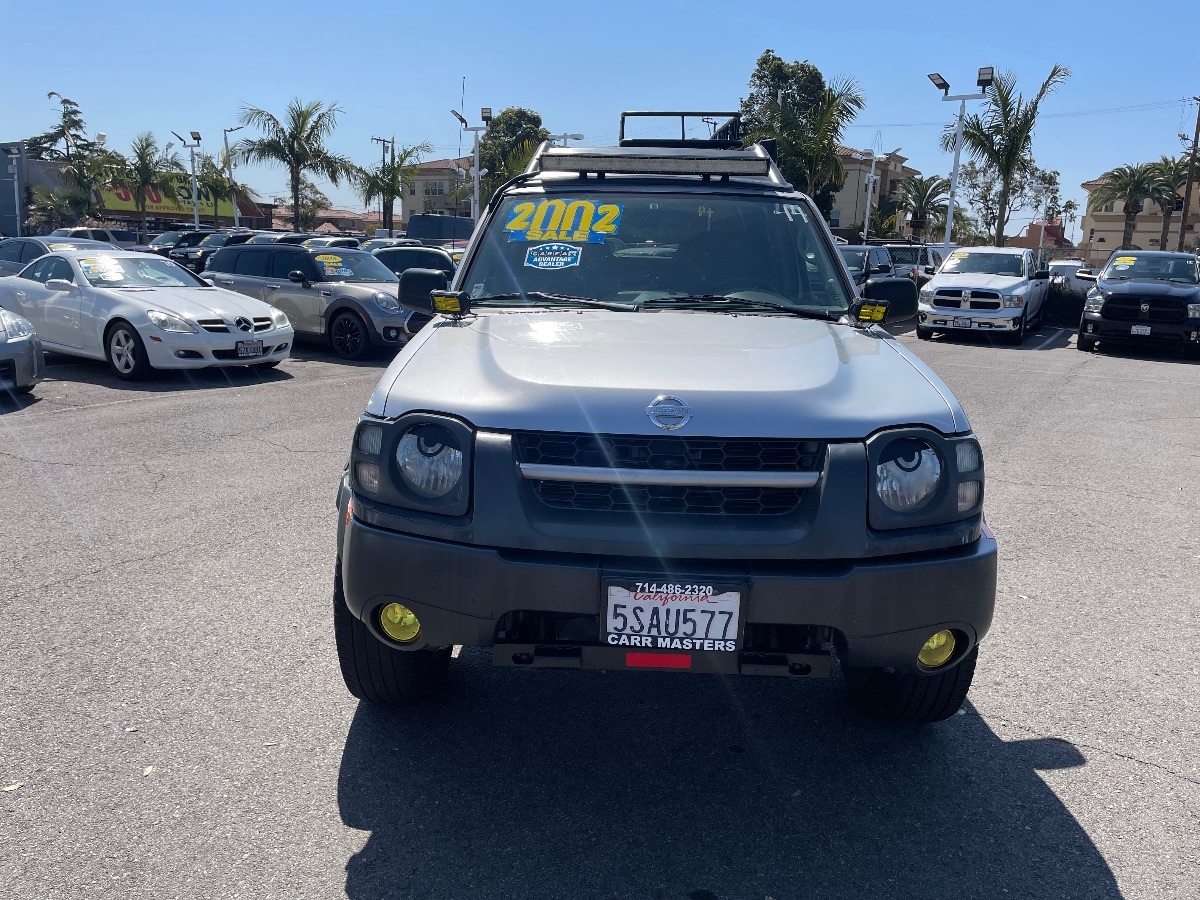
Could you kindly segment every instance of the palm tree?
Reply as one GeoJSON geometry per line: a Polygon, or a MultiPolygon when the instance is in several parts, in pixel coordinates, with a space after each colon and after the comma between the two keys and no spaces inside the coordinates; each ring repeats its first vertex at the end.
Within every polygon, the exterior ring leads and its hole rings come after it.
{"type": "Polygon", "coordinates": [[[126,163],[125,157],[114,151],[99,149],[77,157],[63,167],[63,174],[80,195],[84,217],[91,219],[103,219],[105,213],[103,191],[118,179],[126,163]]]}
{"type": "Polygon", "coordinates": [[[1173,158],[1162,155],[1159,161],[1148,164],[1156,178],[1156,187],[1150,197],[1161,209],[1163,220],[1159,244],[1159,250],[1166,250],[1172,215],[1181,192],[1186,185],[1188,170],[1188,157],[1173,158]]]}
{"type": "MultiPolygon", "coordinates": [[[[504,184],[524,172],[540,144],[537,140],[529,139],[514,145],[495,167],[495,171],[489,170],[485,176],[481,177],[479,207],[484,207],[504,184]]],[[[468,175],[450,194],[448,198],[452,203],[457,204],[469,200],[473,194],[473,181],[468,175]]]]}
{"type": "Polygon", "coordinates": [[[1136,216],[1140,212],[1145,200],[1153,197],[1158,189],[1159,181],[1152,164],[1122,165],[1101,175],[1101,183],[1089,196],[1089,207],[1093,212],[1101,205],[1122,202],[1125,219],[1121,248],[1132,249],[1133,236],[1136,225],[1136,216]]]}
{"type": "Polygon", "coordinates": [[[936,175],[925,177],[915,174],[900,181],[895,196],[898,203],[898,212],[911,214],[913,238],[920,241],[932,218],[939,213],[944,221],[950,184],[947,179],[936,175]]]}
{"type": "Polygon", "coordinates": [[[176,175],[184,170],[178,155],[159,148],[152,132],[142,132],[132,142],[130,155],[124,160],[124,164],[114,178],[112,182],[126,187],[132,194],[140,219],[139,240],[144,240],[146,232],[146,209],[148,192],[154,191],[169,197],[175,197],[176,175]]]}
{"type": "Polygon", "coordinates": [[[808,119],[800,124],[799,132],[789,143],[796,154],[805,179],[807,192],[814,198],[826,189],[839,190],[845,182],[845,172],[836,151],[844,130],[866,104],[864,96],[855,79],[845,78],[830,83],[823,91],[819,102],[808,119]]]}
{"type": "Polygon", "coordinates": [[[301,185],[306,172],[326,178],[337,187],[343,179],[353,182],[361,180],[361,171],[347,157],[332,153],[324,145],[333,132],[341,109],[334,102],[327,105],[319,101],[304,103],[295,97],[288,105],[282,120],[261,108],[245,107],[240,118],[241,124],[257,127],[263,134],[262,138],[242,140],[238,145],[240,159],[250,162],[280,165],[288,169],[294,229],[300,229],[301,185]]]}
{"type": "Polygon", "coordinates": [[[47,233],[59,228],[77,225],[85,217],[84,198],[78,193],[73,191],[57,192],[39,186],[33,188],[31,201],[28,206],[28,224],[39,233],[47,233]]]}
{"type": "Polygon", "coordinates": [[[412,179],[417,173],[422,155],[432,152],[432,145],[425,143],[411,147],[402,146],[398,154],[393,139],[390,160],[376,168],[366,172],[361,186],[364,202],[369,206],[376,198],[383,199],[383,216],[382,227],[390,233],[393,228],[394,212],[393,207],[395,199],[403,196],[404,184],[412,179]]]}
{"type": "MultiPolygon", "coordinates": [[[[986,91],[989,106],[983,115],[971,114],[963,119],[963,146],[970,156],[994,172],[999,182],[998,208],[993,245],[999,247],[1004,245],[1004,229],[1010,215],[1009,207],[1015,182],[1032,167],[1032,140],[1041,101],[1070,76],[1070,69],[1056,64],[1033,98],[1027,101],[1016,90],[1016,76],[1010,72],[1002,72],[986,91]]],[[[955,127],[949,125],[942,138],[942,148],[952,152],[955,142],[955,127]]]]}

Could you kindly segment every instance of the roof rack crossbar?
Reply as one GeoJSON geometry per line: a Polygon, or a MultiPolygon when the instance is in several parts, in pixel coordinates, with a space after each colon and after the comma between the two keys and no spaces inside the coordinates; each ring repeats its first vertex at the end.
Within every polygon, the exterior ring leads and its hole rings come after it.
{"type": "Polygon", "coordinates": [[[652,146],[671,147],[700,145],[717,148],[733,149],[742,148],[741,112],[697,111],[626,111],[621,114],[619,137],[619,146],[652,146]],[[679,117],[680,133],[679,138],[655,139],[626,137],[626,118],[673,118],[679,117]],[[712,128],[714,133],[707,139],[687,138],[687,122],[688,118],[705,120],[712,128]],[[724,117],[725,122],[718,127],[716,120],[724,117]]]}

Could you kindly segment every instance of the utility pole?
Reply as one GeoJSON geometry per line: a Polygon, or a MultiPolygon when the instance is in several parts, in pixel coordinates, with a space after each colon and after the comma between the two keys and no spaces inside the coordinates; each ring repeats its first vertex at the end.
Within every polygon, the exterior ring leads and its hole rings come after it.
{"type": "MultiPolygon", "coordinates": [[[[229,146],[228,135],[246,126],[237,126],[224,129],[224,141],[226,161],[229,183],[234,225],[235,229],[240,228],[240,219],[233,172],[233,162],[229,146]]],[[[214,224],[216,220],[215,212],[216,208],[216,198],[214,198],[214,224]]]]}
{"type": "MultiPolygon", "coordinates": [[[[191,164],[191,185],[194,215],[194,224],[197,231],[200,226],[199,201],[196,171],[195,150],[201,146],[201,137],[198,131],[191,131],[190,133],[193,143],[189,143],[176,132],[171,133],[180,140],[184,148],[189,149],[191,164]]],[[[214,229],[216,225],[215,211],[216,207],[214,198],[214,229]]]]}
{"type": "MultiPolygon", "coordinates": [[[[387,138],[372,136],[371,141],[381,143],[381,167],[380,174],[382,179],[387,162],[387,153],[389,142],[387,138]]],[[[380,210],[381,214],[380,227],[387,229],[388,225],[386,218],[385,206],[386,198],[381,195],[380,202],[380,210]]],[[[391,236],[389,231],[389,237],[391,236]]]]}
{"type": "Polygon", "coordinates": [[[1177,248],[1178,252],[1184,252],[1188,216],[1196,174],[1198,147],[1200,143],[1200,96],[1192,98],[1198,103],[1195,134],[1193,138],[1184,197],[1184,203],[1180,223],[1180,230],[1177,248]]]}

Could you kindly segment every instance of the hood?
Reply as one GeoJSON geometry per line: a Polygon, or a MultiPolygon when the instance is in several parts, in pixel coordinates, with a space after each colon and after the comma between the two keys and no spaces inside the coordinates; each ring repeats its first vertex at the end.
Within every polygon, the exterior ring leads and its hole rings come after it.
{"type": "Polygon", "coordinates": [[[1162,298],[1173,299],[1194,304],[1200,296],[1200,286],[1175,283],[1153,280],[1113,280],[1101,279],[1096,283],[1099,289],[1112,296],[1132,296],[1142,298],[1162,298]]]}
{"type": "Polygon", "coordinates": [[[933,277],[927,286],[932,286],[935,290],[939,288],[947,288],[981,290],[989,290],[1003,293],[1028,282],[1023,276],[1015,276],[974,273],[939,273],[933,277]]]}
{"type": "Polygon", "coordinates": [[[879,428],[895,424],[925,424],[948,434],[969,427],[957,403],[935,375],[880,332],[793,317],[680,312],[630,312],[584,311],[492,311],[459,321],[435,319],[398,355],[381,380],[368,407],[369,413],[390,418],[417,409],[458,415],[480,429],[662,435],[645,411],[661,395],[676,397],[692,409],[692,419],[678,434],[700,436],[862,439],[879,428]]]}
{"type": "Polygon", "coordinates": [[[262,301],[234,292],[218,288],[188,288],[156,287],[144,290],[111,290],[103,292],[115,300],[126,302],[133,300],[148,307],[190,319],[218,317],[231,320],[239,315],[251,318],[269,316],[270,306],[262,301]]]}

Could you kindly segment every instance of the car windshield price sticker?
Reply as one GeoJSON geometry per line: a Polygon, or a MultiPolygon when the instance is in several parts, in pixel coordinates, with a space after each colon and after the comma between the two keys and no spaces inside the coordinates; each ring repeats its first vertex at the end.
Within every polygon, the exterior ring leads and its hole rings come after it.
{"type": "Polygon", "coordinates": [[[335,275],[348,276],[353,274],[352,269],[342,266],[343,260],[342,256],[331,254],[316,255],[315,259],[323,268],[325,275],[335,275]]]}
{"type": "Polygon", "coordinates": [[[606,643],[610,645],[666,649],[734,652],[737,648],[740,618],[740,591],[715,588],[709,584],[636,582],[607,586],[607,604],[606,643]]]}
{"type": "Polygon", "coordinates": [[[510,212],[504,227],[510,241],[566,241],[580,243],[603,243],[607,237],[618,235],[624,206],[613,203],[596,203],[590,200],[574,200],[554,198],[536,202],[528,201],[516,203],[510,212]]]}

